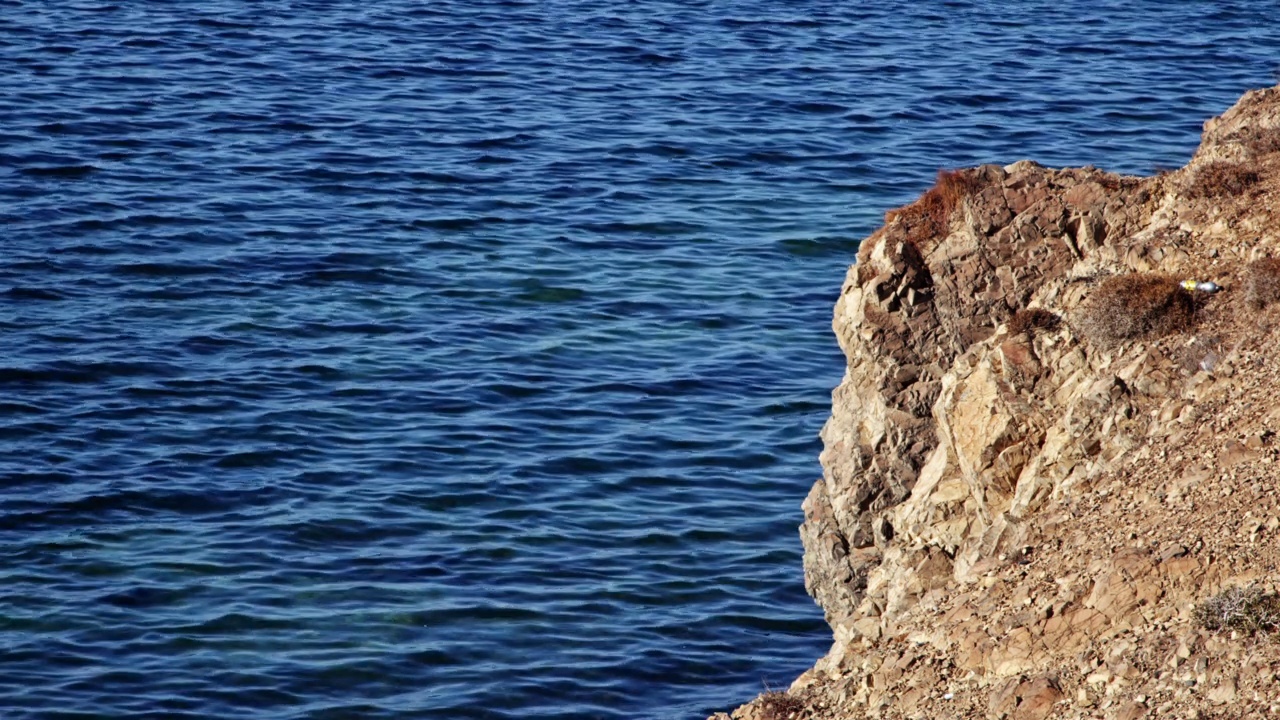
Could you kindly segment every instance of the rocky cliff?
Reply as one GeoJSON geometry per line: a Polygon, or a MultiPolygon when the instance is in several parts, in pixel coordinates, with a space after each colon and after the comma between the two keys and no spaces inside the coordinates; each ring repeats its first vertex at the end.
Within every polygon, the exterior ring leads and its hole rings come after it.
{"type": "Polygon", "coordinates": [[[937,185],[914,204],[889,213],[884,226],[864,240],[836,303],[833,328],[849,363],[823,430],[822,474],[803,503],[806,588],[824,610],[835,636],[831,651],[783,693],[767,694],[733,712],[732,718],[1028,718],[1252,717],[1280,711],[1280,644],[1268,638],[1280,625],[1280,474],[1275,433],[1280,421],[1280,260],[1280,175],[1280,87],[1248,93],[1225,114],[1206,123],[1201,146],[1186,168],[1149,178],[1123,177],[1092,168],[1053,170],[1028,162],[941,173],[937,185]],[[1182,280],[1211,281],[1222,289],[1183,287],[1182,280]]]}

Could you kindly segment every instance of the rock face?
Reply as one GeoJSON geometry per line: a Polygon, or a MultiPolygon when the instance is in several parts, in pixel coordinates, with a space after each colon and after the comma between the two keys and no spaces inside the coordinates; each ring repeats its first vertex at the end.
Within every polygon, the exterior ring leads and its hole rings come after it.
{"type": "MultiPolygon", "coordinates": [[[[1052,170],[1027,162],[946,173],[918,203],[888,214],[885,225],[863,242],[836,303],[833,329],[849,362],[823,432],[822,474],[804,502],[805,583],[834,630],[833,649],[790,688],[789,716],[800,718],[1034,718],[1245,717],[1280,711],[1280,645],[1196,621],[1196,608],[1221,589],[1247,585],[1268,598],[1280,584],[1280,450],[1273,441],[1280,417],[1280,260],[1280,166],[1280,87],[1248,93],[1227,113],[1206,123],[1201,147],[1186,168],[1151,178],[1121,177],[1092,168],[1052,170]],[[1224,292],[1183,289],[1177,280],[1214,280],[1224,292]]],[[[773,705],[757,701],[736,710],[733,718],[777,718],[773,705]]]]}

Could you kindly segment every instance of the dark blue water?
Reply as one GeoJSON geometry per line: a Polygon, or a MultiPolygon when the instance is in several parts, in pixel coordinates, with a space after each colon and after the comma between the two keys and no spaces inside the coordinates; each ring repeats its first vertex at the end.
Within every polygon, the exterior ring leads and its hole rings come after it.
{"type": "Polygon", "coordinates": [[[651,2],[0,2],[0,715],[6,718],[695,718],[789,681],[825,650],[830,634],[802,588],[797,507],[818,472],[816,434],[844,365],[829,332],[829,311],[857,244],[886,209],[918,194],[938,168],[1022,159],[1140,173],[1182,164],[1195,146],[1200,123],[1250,87],[1272,84],[1280,33],[1270,2],[877,3],[651,2]]]}

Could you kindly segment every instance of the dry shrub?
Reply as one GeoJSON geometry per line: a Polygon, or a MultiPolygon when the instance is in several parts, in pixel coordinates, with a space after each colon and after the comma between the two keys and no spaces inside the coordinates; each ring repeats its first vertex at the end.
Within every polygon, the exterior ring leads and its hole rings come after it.
{"type": "Polygon", "coordinates": [[[1123,182],[1121,178],[1109,173],[1103,173],[1096,176],[1094,180],[1097,184],[1107,190],[1113,191],[1118,190],[1123,186],[1123,182]]]}
{"type": "Polygon", "coordinates": [[[1249,149],[1254,156],[1266,155],[1280,151],[1280,128],[1265,128],[1251,125],[1234,134],[1228,139],[1239,142],[1249,149]]]}
{"type": "Polygon", "coordinates": [[[1055,313],[1039,308],[1023,309],[1015,313],[1008,322],[1008,329],[1010,334],[1015,335],[1024,333],[1033,334],[1036,329],[1052,330],[1058,326],[1060,319],[1055,313]]]}
{"type": "Polygon", "coordinates": [[[1262,258],[1250,263],[1246,270],[1244,280],[1246,301],[1255,309],[1259,310],[1270,304],[1280,301],[1280,259],[1270,258],[1262,258]]]}
{"type": "Polygon", "coordinates": [[[1260,155],[1270,154],[1280,151],[1280,130],[1274,129],[1261,130],[1247,143],[1249,147],[1255,154],[1260,155]]]}
{"type": "Polygon", "coordinates": [[[934,186],[928,190],[914,203],[888,212],[885,217],[886,224],[899,221],[905,226],[907,239],[918,245],[927,240],[944,234],[948,228],[951,215],[963,200],[978,188],[979,182],[972,174],[961,170],[951,171],[941,170],[934,186]]]}
{"type": "Polygon", "coordinates": [[[1130,339],[1161,336],[1187,329],[1194,323],[1195,302],[1190,293],[1171,277],[1157,274],[1133,273],[1110,278],[1101,283],[1081,304],[1075,319],[1079,330],[1093,342],[1107,345],[1130,339]]]}
{"type": "Polygon", "coordinates": [[[759,696],[758,703],[759,710],[757,717],[761,720],[789,720],[801,717],[801,713],[805,711],[805,705],[802,700],[785,692],[777,691],[768,691],[759,696]]]}
{"type": "Polygon", "coordinates": [[[1254,586],[1242,587],[1231,587],[1197,605],[1194,611],[1194,618],[1199,625],[1208,630],[1232,630],[1247,634],[1268,633],[1280,630],[1280,596],[1264,592],[1261,588],[1254,586]]]}
{"type": "Polygon", "coordinates": [[[1260,176],[1258,172],[1242,163],[1214,162],[1207,164],[1199,169],[1188,189],[1189,196],[1202,198],[1240,195],[1260,181],[1260,176]]]}

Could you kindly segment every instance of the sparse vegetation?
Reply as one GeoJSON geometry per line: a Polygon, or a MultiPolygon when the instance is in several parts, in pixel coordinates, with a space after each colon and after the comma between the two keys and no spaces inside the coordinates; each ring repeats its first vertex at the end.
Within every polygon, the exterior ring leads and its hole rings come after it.
{"type": "Polygon", "coordinates": [[[1008,322],[1008,329],[1010,334],[1015,335],[1024,333],[1033,334],[1038,329],[1052,330],[1057,327],[1060,321],[1059,316],[1049,311],[1038,308],[1020,310],[1014,314],[1008,322]]]}
{"type": "Polygon", "coordinates": [[[1103,281],[1081,305],[1075,316],[1075,324],[1081,333],[1096,343],[1107,345],[1127,340],[1148,337],[1158,337],[1188,329],[1194,324],[1195,302],[1190,293],[1171,277],[1157,274],[1134,273],[1112,277],[1103,281]]]}
{"type": "Polygon", "coordinates": [[[1230,139],[1242,143],[1256,156],[1265,155],[1280,151],[1280,128],[1249,126],[1230,136],[1230,139]]]}
{"type": "Polygon", "coordinates": [[[943,234],[948,228],[950,217],[962,200],[978,188],[978,180],[969,172],[960,170],[952,171],[941,170],[938,174],[937,182],[914,203],[888,212],[885,217],[886,224],[900,222],[904,225],[908,241],[919,245],[930,238],[943,234]]]}
{"type": "Polygon", "coordinates": [[[1263,258],[1250,263],[1246,270],[1244,280],[1246,301],[1255,309],[1261,309],[1272,303],[1280,302],[1280,259],[1272,258],[1263,258]]]}
{"type": "Polygon", "coordinates": [[[1215,162],[1207,164],[1198,170],[1187,192],[1189,196],[1201,198],[1240,195],[1259,182],[1261,178],[1258,172],[1242,163],[1215,162]]]}
{"type": "Polygon", "coordinates": [[[1237,587],[1229,588],[1197,605],[1194,611],[1194,618],[1201,627],[1211,631],[1232,630],[1247,634],[1268,633],[1280,630],[1280,596],[1266,592],[1257,586],[1237,587]]]}
{"type": "Polygon", "coordinates": [[[757,717],[761,720],[795,720],[801,717],[801,713],[805,710],[805,703],[798,698],[785,692],[777,691],[768,691],[759,696],[758,705],[760,711],[757,717]]]}
{"type": "Polygon", "coordinates": [[[1269,129],[1265,130],[1259,130],[1247,143],[1251,150],[1260,155],[1264,154],[1268,154],[1280,151],[1280,130],[1274,129],[1269,129]]]}

